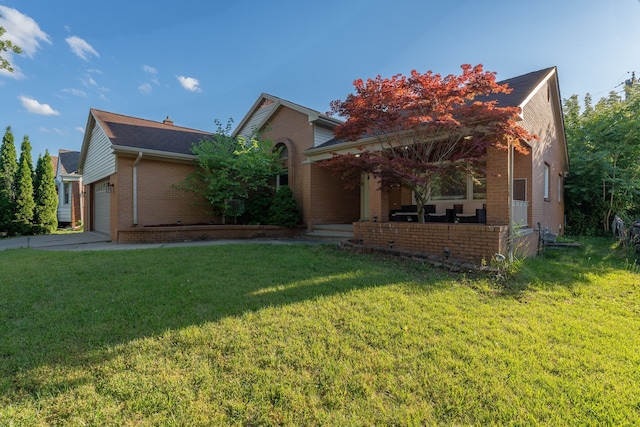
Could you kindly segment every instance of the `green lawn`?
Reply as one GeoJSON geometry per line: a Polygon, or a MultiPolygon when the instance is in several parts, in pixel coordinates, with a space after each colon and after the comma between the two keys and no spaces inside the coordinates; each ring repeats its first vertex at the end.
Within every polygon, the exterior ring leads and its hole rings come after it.
{"type": "Polygon", "coordinates": [[[497,283],[483,276],[453,275],[419,265],[345,253],[329,246],[231,245],[193,248],[71,253],[24,250],[0,251],[0,426],[293,425],[640,425],[640,276],[632,258],[606,240],[589,240],[579,249],[548,250],[545,256],[522,262],[517,279],[497,283]]]}

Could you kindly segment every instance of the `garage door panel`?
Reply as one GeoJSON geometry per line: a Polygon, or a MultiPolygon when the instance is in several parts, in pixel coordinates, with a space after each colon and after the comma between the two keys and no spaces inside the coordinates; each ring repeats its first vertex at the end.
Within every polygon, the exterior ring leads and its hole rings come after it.
{"type": "Polygon", "coordinates": [[[94,230],[101,233],[110,234],[110,195],[108,181],[103,181],[94,185],[94,230]]]}

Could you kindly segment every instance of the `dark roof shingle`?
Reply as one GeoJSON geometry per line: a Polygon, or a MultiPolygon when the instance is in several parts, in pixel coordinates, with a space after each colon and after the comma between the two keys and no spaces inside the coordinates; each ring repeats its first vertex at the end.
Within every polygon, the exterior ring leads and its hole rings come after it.
{"type": "Polygon", "coordinates": [[[131,117],[99,110],[91,109],[92,114],[113,145],[138,149],[152,150],[180,154],[192,154],[192,145],[213,133],[173,125],[165,123],[131,117]]]}
{"type": "Polygon", "coordinates": [[[65,150],[60,149],[59,152],[59,162],[62,168],[61,173],[66,174],[71,174],[77,172],[78,168],[79,160],[80,156],[80,152],[77,151],[65,150]]]}

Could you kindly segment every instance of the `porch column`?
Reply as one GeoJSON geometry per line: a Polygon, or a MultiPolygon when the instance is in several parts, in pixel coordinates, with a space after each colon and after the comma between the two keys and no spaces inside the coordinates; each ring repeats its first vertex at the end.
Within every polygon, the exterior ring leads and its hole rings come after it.
{"type": "Polygon", "coordinates": [[[508,150],[489,147],[487,153],[487,225],[509,225],[509,182],[508,159],[509,154],[508,150]]]}
{"type": "Polygon", "coordinates": [[[369,183],[369,207],[370,221],[376,220],[379,222],[388,221],[389,207],[389,195],[388,191],[383,191],[379,190],[380,186],[380,180],[370,176],[369,183]]]}

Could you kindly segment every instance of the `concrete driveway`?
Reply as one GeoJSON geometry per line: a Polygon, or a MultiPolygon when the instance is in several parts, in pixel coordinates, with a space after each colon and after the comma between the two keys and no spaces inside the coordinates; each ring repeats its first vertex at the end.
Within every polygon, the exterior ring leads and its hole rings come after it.
{"type": "Polygon", "coordinates": [[[121,250],[169,247],[203,246],[233,244],[305,244],[309,245],[328,244],[329,242],[308,239],[296,238],[271,239],[215,240],[193,241],[170,243],[126,244],[118,244],[110,241],[109,237],[99,233],[89,232],[78,232],[67,234],[58,234],[0,239],[0,252],[9,249],[28,248],[42,250],[73,251],[96,250],[121,250]]]}
{"type": "Polygon", "coordinates": [[[67,250],[73,250],[73,248],[79,248],[86,245],[103,245],[111,242],[109,237],[98,233],[88,232],[79,232],[67,234],[56,234],[33,236],[27,236],[4,239],[0,239],[0,251],[8,249],[28,248],[39,249],[59,249],[64,248],[67,250]]]}

